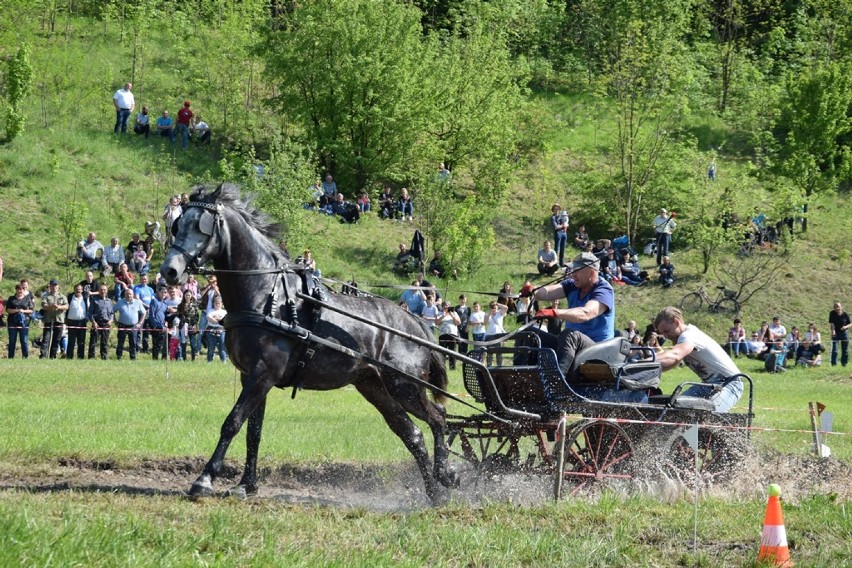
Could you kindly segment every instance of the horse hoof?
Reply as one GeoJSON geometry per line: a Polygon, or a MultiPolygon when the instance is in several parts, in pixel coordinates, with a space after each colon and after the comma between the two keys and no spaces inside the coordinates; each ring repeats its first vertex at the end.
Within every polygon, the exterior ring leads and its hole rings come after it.
{"type": "Polygon", "coordinates": [[[200,479],[195,481],[190,488],[188,495],[193,500],[211,496],[214,492],[212,485],[210,481],[200,479]]]}
{"type": "Polygon", "coordinates": [[[447,470],[442,474],[438,476],[438,480],[444,487],[451,488],[458,488],[460,485],[460,477],[455,471],[451,470],[447,470]]]}

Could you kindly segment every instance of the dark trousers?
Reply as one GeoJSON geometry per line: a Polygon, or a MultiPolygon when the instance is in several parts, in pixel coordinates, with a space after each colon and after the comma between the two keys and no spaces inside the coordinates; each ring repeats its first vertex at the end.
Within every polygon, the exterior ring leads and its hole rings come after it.
{"type": "Polygon", "coordinates": [[[136,352],[149,352],[149,331],[148,331],[151,327],[149,320],[146,319],[143,325],[142,330],[138,330],[136,336],[136,352]]]}
{"type": "MultiPolygon", "coordinates": [[[[448,349],[455,351],[458,344],[458,337],[452,335],[444,334],[439,336],[439,345],[448,349]]],[[[453,370],[456,368],[456,360],[453,356],[448,356],[449,360],[449,368],[453,370]]]]}
{"type": "Polygon", "coordinates": [[[662,233],[658,232],[656,235],[656,264],[658,265],[662,264],[662,256],[668,256],[671,242],[671,235],[667,233],[662,233]]]}
{"type": "Polygon", "coordinates": [[[131,113],[130,109],[116,109],[116,122],[114,128],[114,133],[126,133],[128,121],[131,113]]]}
{"type": "Polygon", "coordinates": [[[104,322],[103,324],[99,324],[98,330],[93,327],[90,331],[88,353],[88,359],[95,359],[95,348],[96,344],[99,344],[99,355],[102,360],[106,360],[108,355],[108,345],[110,334],[110,328],[108,323],[104,322]]]}
{"type": "MultiPolygon", "coordinates": [[[[463,355],[467,354],[469,349],[467,343],[459,342],[458,345],[458,352],[463,355]]],[[[460,329],[459,334],[460,339],[467,341],[470,337],[469,331],[461,331],[460,329]]]]}
{"type": "Polygon", "coordinates": [[[849,357],[849,339],[845,337],[841,338],[832,339],[831,365],[834,366],[837,364],[838,354],[839,350],[841,354],[840,359],[841,364],[845,367],[848,363],[849,357]]]}
{"type": "Polygon", "coordinates": [[[86,320],[67,320],[66,323],[68,330],[68,344],[66,354],[66,359],[73,359],[75,356],[75,346],[77,359],[85,359],[86,328],[86,320]]]}
{"type": "Polygon", "coordinates": [[[47,358],[48,356],[52,359],[55,359],[59,350],[59,347],[62,335],[62,323],[49,323],[45,322],[44,325],[42,346],[41,347],[40,358],[47,358]]]}
{"type": "Polygon", "coordinates": [[[135,360],[137,351],[136,346],[137,334],[137,330],[135,326],[118,323],[117,347],[116,354],[118,359],[121,359],[123,354],[125,338],[127,338],[129,354],[131,360],[135,360]]]}
{"type": "Polygon", "coordinates": [[[153,360],[158,360],[161,356],[164,360],[168,358],[168,337],[167,330],[163,329],[164,330],[153,330],[150,332],[152,343],[152,356],[153,360]]]}

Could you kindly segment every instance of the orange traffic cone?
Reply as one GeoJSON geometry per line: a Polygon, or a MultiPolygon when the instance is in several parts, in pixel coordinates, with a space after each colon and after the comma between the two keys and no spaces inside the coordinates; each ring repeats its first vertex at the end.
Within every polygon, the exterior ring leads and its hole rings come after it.
{"type": "Polygon", "coordinates": [[[782,512],[779,496],[780,488],[774,484],[769,487],[770,496],[768,501],[760,547],[758,562],[762,561],[771,562],[773,565],[786,568],[794,565],[790,558],[782,512]]]}

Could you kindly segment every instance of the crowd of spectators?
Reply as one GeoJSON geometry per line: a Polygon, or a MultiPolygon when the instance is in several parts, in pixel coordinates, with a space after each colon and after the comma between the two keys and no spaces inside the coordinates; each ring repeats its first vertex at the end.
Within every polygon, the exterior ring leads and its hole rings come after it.
{"type": "MultiPolygon", "coordinates": [[[[186,100],[176,114],[177,120],[172,119],[169,110],[164,109],[159,117],[154,120],[154,128],[157,135],[168,139],[174,144],[179,136],[183,147],[187,149],[190,139],[195,139],[199,144],[210,143],[211,133],[209,125],[202,119],[201,115],[196,115],[191,109],[191,101],[186,100]]],[[[128,82],[122,88],[117,90],[112,97],[116,113],[116,120],[113,133],[126,133],[130,117],[136,107],[135,97],[132,91],[132,83],[128,82]]],[[[143,106],[134,118],[133,130],[135,134],[149,138],[152,129],[150,112],[148,106],[143,106]]]]}

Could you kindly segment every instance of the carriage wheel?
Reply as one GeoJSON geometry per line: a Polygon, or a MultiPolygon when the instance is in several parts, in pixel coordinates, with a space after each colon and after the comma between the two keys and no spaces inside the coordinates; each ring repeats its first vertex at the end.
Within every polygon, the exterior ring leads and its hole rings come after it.
{"type": "Polygon", "coordinates": [[[698,312],[701,308],[703,304],[703,298],[697,291],[686,295],[680,300],[680,307],[683,313],[691,313],[698,312]]]}
{"type": "MultiPolygon", "coordinates": [[[[557,469],[556,475],[562,479],[556,481],[555,486],[570,484],[572,495],[585,490],[594,490],[606,483],[615,480],[628,480],[633,478],[630,462],[633,454],[633,446],[625,431],[616,423],[606,420],[592,420],[578,423],[557,445],[557,462],[563,461],[563,466],[557,469]]],[[[560,488],[558,499],[565,490],[560,488]]]]}
{"type": "Polygon", "coordinates": [[[688,428],[681,428],[669,435],[662,448],[664,454],[661,458],[665,475],[671,479],[676,479],[690,487],[694,487],[697,479],[700,485],[710,485],[730,479],[742,464],[747,452],[746,438],[741,432],[716,428],[699,427],[697,452],[694,451],[682,435],[688,428]]]}
{"type": "Polygon", "coordinates": [[[713,306],[713,311],[717,313],[730,315],[735,316],[739,314],[740,307],[738,302],[732,298],[722,298],[718,303],[713,306]]]}
{"type": "Polygon", "coordinates": [[[514,432],[506,432],[495,423],[488,421],[484,421],[474,424],[468,424],[457,428],[453,428],[448,437],[447,443],[450,453],[460,457],[469,463],[480,473],[495,474],[518,470],[522,468],[521,456],[522,436],[514,432]]]}

